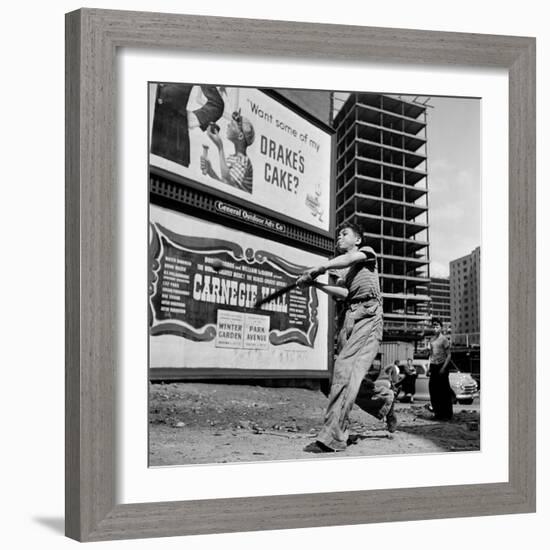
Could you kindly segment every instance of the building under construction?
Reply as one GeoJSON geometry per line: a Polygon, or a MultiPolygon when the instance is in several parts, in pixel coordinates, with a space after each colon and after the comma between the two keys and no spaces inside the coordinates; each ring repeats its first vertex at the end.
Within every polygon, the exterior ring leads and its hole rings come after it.
{"type": "Polygon", "coordinates": [[[384,341],[417,342],[422,336],[429,318],[429,239],[427,153],[427,103],[413,98],[405,100],[400,97],[369,93],[354,93],[347,97],[335,116],[334,123],[337,133],[336,220],[338,224],[347,221],[359,224],[364,229],[364,241],[379,254],[380,282],[384,300],[384,341]]]}

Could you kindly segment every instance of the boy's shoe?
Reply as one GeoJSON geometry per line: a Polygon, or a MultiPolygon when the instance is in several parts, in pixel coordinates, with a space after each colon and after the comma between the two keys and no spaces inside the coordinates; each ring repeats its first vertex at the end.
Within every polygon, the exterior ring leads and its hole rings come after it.
{"type": "Polygon", "coordinates": [[[335,452],[334,449],[333,449],[318,441],[314,441],[304,447],[303,450],[304,452],[315,453],[328,453],[335,452]]]}

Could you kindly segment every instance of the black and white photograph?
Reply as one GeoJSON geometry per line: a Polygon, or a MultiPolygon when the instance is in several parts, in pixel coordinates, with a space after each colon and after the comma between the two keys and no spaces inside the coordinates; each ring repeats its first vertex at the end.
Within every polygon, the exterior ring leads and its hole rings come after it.
{"type": "Polygon", "coordinates": [[[5,236],[3,366],[10,377],[4,399],[3,539],[5,548],[64,550],[79,543],[108,543],[110,548],[212,550],[336,549],[362,545],[424,550],[444,540],[445,550],[491,545],[503,550],[543,546],[549,521],[550,402],[544,395],[545,334],[550,330],[548,275],[550,176],[544,153],[549,149],[550,35],[543,3],[531,1],[496,12],[495,5],[471,0],[454,4],[425,0],[385,3],[212,0],[177,2],[129,1],[40,3],[8,3],[3,31],[5,178],[2,222],[5,236]]]}
{"type": "Polygon", "coordinates": [[[481,416],[480,313],[480,98],[415,96],[385,93],[253,88],[170,82],[149,83],[150,195],[149,222],[149,466],[159,466],[309,459],[313,458],[480,451],[481,416]]]}

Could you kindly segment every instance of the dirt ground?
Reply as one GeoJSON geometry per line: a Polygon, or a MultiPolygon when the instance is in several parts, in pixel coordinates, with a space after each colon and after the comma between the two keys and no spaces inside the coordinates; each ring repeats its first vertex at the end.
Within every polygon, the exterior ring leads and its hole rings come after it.
{"type": "MultiPolygon", "coordinates": [[[[298,388],[275,388],[246,385],[186,382],[150,384],[150,466],[214,463],[268,461],[334,456],[332,453],[312,455],[303,451],[304,447],[314,440],[322,422],[327,399],[320,391],[298,388]]],[[[423,403],[407,404],[397,403],[396,410],[398,421],[397,431],[391,435],[386,429],[385,423],[365,413],[356,406],[351,415],[351,431],[357,441],[337,456],[360,456],[444,452],[471,451],[480,449],[479,410],[475,407],[454,406],[455,416],[451,422],[434,421],[423,403]]]]}

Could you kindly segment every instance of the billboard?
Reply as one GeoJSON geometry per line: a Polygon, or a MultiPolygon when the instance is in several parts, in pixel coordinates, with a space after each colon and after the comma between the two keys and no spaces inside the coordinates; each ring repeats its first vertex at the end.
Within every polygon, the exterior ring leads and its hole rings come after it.
{"type": "Polygon", "coordinates": [[[203,185],[215,191],[227,194],[249,203],[252,208],[260,207],[316,229],[328,232],[330,228],[331,165],[332,141],[330,129],[315,124],[259,89],[204,85],[159,83],[150,85],[150,164],[203,185]]]}
{"type": "Polygon", "coordinates": [[[322,257],[246,233],[155,206],[150,206],[149,246],[150,280],[149,288],[150,368],[281,370],[327,370],[328,334],[328,303],[326,295],[313,288],[295,289],[256,308],[255,301],[291,283],[307,267],[324,261],[322,257]]]}

